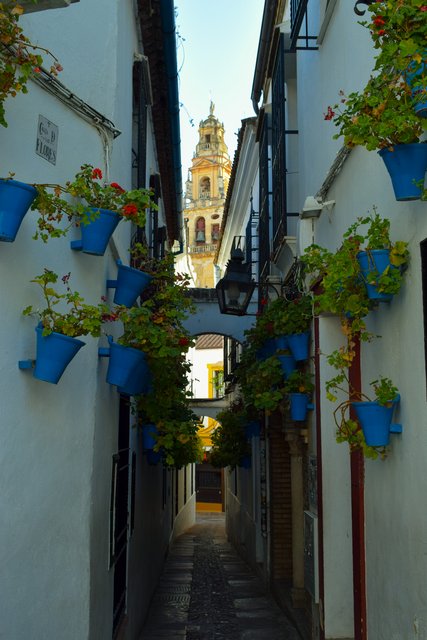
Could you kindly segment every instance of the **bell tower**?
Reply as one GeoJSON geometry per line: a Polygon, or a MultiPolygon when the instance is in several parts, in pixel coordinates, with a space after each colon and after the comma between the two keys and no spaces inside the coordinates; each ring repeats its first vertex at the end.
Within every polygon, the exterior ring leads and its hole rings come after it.
{"type": "Polygon", "coordinates": [[[184,209],[184,217],[186,224],[186,244],[187,256],[191,264],[196,286],[203,288],[214,288],[214,267],[213,262],[219,237],[224,205],[231,171],[231,165],[227,146],[224,140],[224,125],[214,115],[215,105],[211,101],[209,116],[199,124],[199,139],[192,161],[186,186],[184,209]]]}

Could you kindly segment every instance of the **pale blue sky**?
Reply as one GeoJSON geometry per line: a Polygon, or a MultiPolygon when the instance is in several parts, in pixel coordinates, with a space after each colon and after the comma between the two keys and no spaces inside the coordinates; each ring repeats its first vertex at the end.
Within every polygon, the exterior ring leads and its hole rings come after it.
{"type": "Polygon", "coordinates": [[[232,161],[237,141],[236,133],[240,127],[242,118],[255,116],[250,98],[264,4],[264,0],[174,0],[177,11],[176,25],[178,34],[184,41],[178,44],[178,59],[180,100],[183,105],[181,111],[182,173],[185,182],[193,153],[198,140],[198,124],[209,115],[210,99],[215,103],[215,114],[225,125],[225,138],[232,161]],[[191,118],[194,122],[194,128],[190,123],[191,118]]]}

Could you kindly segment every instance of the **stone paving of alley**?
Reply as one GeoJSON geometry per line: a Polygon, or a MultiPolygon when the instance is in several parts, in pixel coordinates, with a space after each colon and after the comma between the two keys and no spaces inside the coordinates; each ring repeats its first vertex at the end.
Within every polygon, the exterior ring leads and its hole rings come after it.
{"type": "Polygon", "coordinates": [[[223,514],[198,514],[196,525],[176,540],[172,546],[149,612],[140,640],[301,640],[301,636],[291,622],[267,592],[262,582],[236,552],[226,539],[223,514]]]}

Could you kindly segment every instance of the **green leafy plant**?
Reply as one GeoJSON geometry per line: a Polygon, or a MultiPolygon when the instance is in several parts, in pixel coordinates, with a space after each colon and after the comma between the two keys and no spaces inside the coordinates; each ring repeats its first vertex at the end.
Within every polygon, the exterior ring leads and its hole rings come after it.
{"type": "Polygon", "coordinates": [[[380,0],[368,6],[373,18],[369,21],[365,20],[360,23],[369,30],[378,54],[375,59],[374,72],[363,91],[350,93],[347,97],[340,91],[340,102],[333,107],[329,107],[324,119],[331,120],[339,127],[339,132],[335,137],[344,136],[344,143],[348,146],[363,145],[369,150],[386,148],[393,149],[393,145],[417,142],[427,126],[426,121],[414,112],[414,105],[426,98],[427,75],[425,66],[427,33],[424,0],[380,0]],[[416,91],[414,96],[407,82],[409,72],[417,74],[415,84],[416,91]]]}
{"type": "Polygon", "coordinates": [[[32,185],[37,189],[37,196],[33,203],[31,209],[39,211],[38,229],[34,237],[40,237],[45,243],[49,237],[59,237],[66,234],[72,225],[88,224],[99,216],[99,209],[105,209],[116,212],[123,218],[133,223],[139,227],[145,227],[147,208],[157,209],[157,205],[151,200],[152,192],[145,189],[138,189],[127,191],[115,182],[108,184],[102,182],[103,177],[102,170],[86,163],[75,176],[74,181],[68,181],[65,186],[44,184],[36,184],[32,185]],[[63,224],[64,220],[67,224],[64,228],[63,224]]]}
{"type": "Polygon", "coordinates": [[[210,459],[213,466],[218,467],[229,467],[232,469],[239,465],[242,459],[246,456],[250,454],[250,448],[244,432],[245,416],[245,411],[243,406],[240,402],[236,402],[227,409],[218,413],[217,418],[219,425],[212,434],[212,448],[210,454],[210,459]]]}
{"type": "Polygon", "coordinates": [[[72,290],[69,283],[70,276],[69,272],[61,278],[65,288],[65,293],[58,293],[52,286],[58,282],[58,275],[51,270],[45,269],[43,274],[35,277],[32,281],[40,286],[44,297],[45,309],[36,309],[31,305],[24,309],[23,314],[27,316],[34,315],[38,317],[43,327],[43,335],[48,336],[52,331],[68,336],[75,337],[89,334],[96,337],[100,336],[102,325],[106,322],[116,320],[116,315],[110,311],[107,305],[103,301],[97,305],[87,305],[80,294],[72,290]]]}
{"type": "Polygon", "coordinates": [[[287,377],[284,383],[284,390],[288,393],[300,393],[311,394],[314,389],[314,385],[312,381],[313,375],[310,373],[303,370],[295,370],[287,377]]]}
{"type": "Polygon", "coordinates": [[[52,60],[50,73],[56,76],[62,69],[57,59],[48,49],[32,43],[19,24],[19,18],[24,12],[24,8],[16,1],[8,3],[0,3],[0,100],[0,125],[7,128],[4,103],[8,97],[14,97],[19,93],[28,93],[27,83],[30,78],[42,72],[43,54],[49,56],[52,60]]]}
{"type": "Polygon", "coordinates": [[[284,298],[279,298],[272,302],[270,306],[270,312],[273,316],[274,334],[276,336],[303,333],[309,329],[313,317],[312,302],[312,297],[306,293],[298,297],[291,300],[284,298]]]}
{"type": "MultiPolygon", "coordinates": [[[[368,279],[384,292],[397,293],[402,285],[403,269],[410,258],[406,243],[402,241],[392,242],[390,238],[390,223],[388,219],[381,218],[375,208],[370,215],[358,218],[343,235],[343,241],[336,253],[314,244],[306,250],[302,258],[305,265],[305,271],[314,292],[314,307],[317,313],[332,313],[339,317],[342,330],[346,343],[326,356],[328,364],[338,372],[325,383],[326,395],[331,402],[336,402],[342,394],[348,398],[338,404],[334,412],[334,416],[337,427],[337,442],[348,442],[350,448],[361,448],[365,456],[374,458],[379,455],[378,450],[366,445],[358,423],[347,415],[351,399],[357,395],[350,385],[349,371],[356,355],[356,345],[358,341],[370,342],[375,336],[366,329],[365,317],[373,306],[368,298],[361,276],[357,255],[363,248],[369,252],[378,249],[389,249],[392,267],[380,275],[376,271],[368,279]]],[[[380,379],[372,383],[382,401],[386,395],[388,379],[380,379]]],[[[394,387],[391,397],[397,394],[394,387]]]]}

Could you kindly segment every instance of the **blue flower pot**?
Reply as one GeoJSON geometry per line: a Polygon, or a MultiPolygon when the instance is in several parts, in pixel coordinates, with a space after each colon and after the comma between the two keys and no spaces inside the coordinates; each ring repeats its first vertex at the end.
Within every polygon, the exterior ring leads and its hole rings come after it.
{"type": "Polygon", "coordinates": [[[290,398],[290,411],[291,419],[295,421],[306,421],[309,405],[309,396],[305,393],[301,393],[293,392],[289,394],[290,398]]]}
{"type": "Polygon", "coordinates": [[[280,336],[275,337],[275,345],[276,351],[286,350],[289,349],[288,340],[288,336],[284,335],[280,336]]]}
{"type": "Polygon", "coordinates": [[[249,455],[244,455],[240,460],[238,465],[240,468],[249,469],[251,468],[251,456],[249,455]]]}
{"type": "Polygon", "coordinates": [[[285,377],[286,378],[294,371],[296,367],[295,360],[293,356],[294,355],[278,355],[276,356],[279,360],[285,377]]]}
{"type": "Polygon", "coordinates": [[[287,336],[289,347],[296,362],[297,361],[302,361],[307,360],[309,356],[310,336],[310,331],[308,331],[303,333],[293,334],[287,336]]]}
{"type": "Polygon", "coordinates": [[[375,273],[379,276],[389,267],[392,269],[398,268],[390,264],[390,251],[387,249],[383,249],[377,250],[362,251],[357,254],[357,258],[360,268],[361,273],[366,290],[369,299],[376,300],[382,302],[387,302],[391,300],[394,295],[385,293],[379,292],[376,285],[368,282],[368,277],[371,273],[375,273]]]}
{"type": "Polygon", "coordinates": [[[133,378],[145,359],[145,354],[140,350],[131,347],[120,345],[110,340],[109,361],[106,380],[110,384],[115,385],[120,388],[126,388],[133,378]]]}
{"type": "Polygon", "coordinates": [[[79,339],[54,332],[46,336],[42,336],[43,327],[36,327],[35,331],[37,336],[36,343],[36,362],[33,375],[37,379],[56,384],[58,383],[63,373],[70,362],[79,350],[85,343],[79,339]]]}
{"type": "Polygon", "coordinates": [[[402,433],[402,426],[397,424],[392,424],[393,413],[398,399],[389,406],[380,405],[378,402],[351,402],[356,412],[357,418],[362,428],[365,439],[367,445],[375,447],[388,446],[390,439],[390,433],[402,433]]]}
{"type": "Polygon", "coordinates": [[[115,229],[121,220],[121,216],[116,212],[104,209],[91,208],[90,211],[98,216],[86,224],[80,223],[81,236],[81,240],[71,242],[71,248],[74,250],[80,250],[85,253],[102,256],[104,254],[110,239],[115,229]]]}
{"type": "Polygon", "coordinates": [[[141,352],[141,358],[135,369],[133,370],[132,374],[128,379],[125,385],[118,387],[118,391],[124,395],[132,396],[146,394],[150,391],[152,383],[151,375],[144,352],[141,352]]]}
{"type": "Polygon", "coordinates": [[[13,180],[0,180],[0,241],[13,242],[15,239],[20,226],[24,217],[35,198],[37,194],[37,190],[30,185],[13,180]]]}
{"type": "Polygon", "coordinates": [[[147,460],[149,464],[154,466],[158,465],[161,461],[162,459],[162,455],[161,451],[156,452],[154,451],[147,451],[146,456],[147,456],[147,460]]]}
{"type": "Polygon", "coordinates": [[[142,425],[142,439],[143,447],[144,451],[152,451],[157,442],[156,435],[159,432],[155,424],[150,423],[142,425]]]}
{"type": "Polygon", "coordinates": [[[247,423],[244,428],[245,432],[245,438],[250,439],[254,437],[258,437],[260,436],[261,426],[259,421],[255,420],[247,423]]]}
{"type": "Polygon", "coordinates": [[[256,356],[258,360],[265,360],[275,354],[276,350],[276,342],[275,338],[268,338],[264,343],[261,348],[257,350],[256,356]]]}
{"type": "Polygon", "coordinates": [[[427,167],[427,144],[421,143],[414,143],[410,144],[405,144],[395,145],[392,152],[387,147],[378,151],[384,162],[391,178],[396,200],[401,201],[420,199],[422,193],[427,167]]]}
{"type": "MultiPolygon", "coordinates": [[[[411,89],[412,96],[415,100],[414,105],[414,112],[420,117],[427,117],[427,100],[425,92],[427,88],[426,81],[421,79],[421,76],[425,76],[427,73],[427,65],[425,61],[421,64],[417,66],[414,62],[410,64],[406,73],[405,74],[405,78],[407,83],[411,89]],[[424,97],[420,100],[416,98],[424,91],[424,97]],[[421,80],[421,84],[414,86],[418,80],[421,80]]],[[[427,51],[424,51],[424,58],[427,58],[427,51]]]]}
{"type": "Polygon", "coordinates": [[[117,281],[107,281],[107,286],[115,287],[114,304],[123,305],[130,307],[134,305],[137,299],[152,280],[154,278],[149,274],[138,269],[119,264],[118,265],[117,281]]]}

